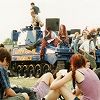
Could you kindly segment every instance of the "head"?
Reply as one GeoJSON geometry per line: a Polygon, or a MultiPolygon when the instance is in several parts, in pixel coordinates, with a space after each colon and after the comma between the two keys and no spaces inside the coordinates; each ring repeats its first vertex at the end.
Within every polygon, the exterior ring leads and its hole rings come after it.
{"type": "Polygon", "coordinates": [[[4,47],[4,43],[3,45],[1,42],[0,47],[4,47]]]}
{"type": "Polygon", "coordinates": [[[79,32],[75,32],[75,37],[77,37],[81,34],[79,32]]]}
{"type": "Polygon", "coordinates": [[[60,26],[60,30],[65,30],[66,32],[66,26],[62,24],[60,26]]]}
{"type": "Polygon", "coordinates": [[[96,28],[92,28],[90,31],[90,32],[94,33],[98,30],[96,28]]]}
{"type": "Polygon", "coordinates": [[[77,53],[73,55],[72,56],[70,59],[70,61],[72,72],[73,86],[75,89],[75,84],[76,76],[75,78],[76,70],[79,68],[83,68],[84,67],[85,69],[86,65],[86,60],[84,56],[78,53],[77,53]]]}
{"type": "Polygon", "coordinates": [[[88,30],[83,30],[82,33],[82,37],[83,35],[84,39],[87,39],[87,34],[88,36],[89,32],[88,30]]]}
{"type": "Polygon", "coordinates": [[[66,29],[66,26],[62,24],[61,23],[59,30],[59,34],[58,34],[60,37],[62,41],[62,38],[65,39],[67,39],[67,41],[69,41],[68,38],[68,33],[66,29]],[[63,38],[62,36],[63,36],[65,37],[63,38]]]}
{"type": "Polygon", "coordinates": [[[32,2],[31,5],[32,6],[34,6],[36,4],[32,2]]]}
{"type": "Polygon", "coordinates": [[[71,70],[76,69],[80,68],[85,67],[86,63],[86,59],[85,58],[82,54],[77,53],[73,55],[72,56],[70,59],[70,63],[72,68],[73,69],[71,70]]]}
{"type": "Polygon", "coordinates": [[[82,33],[84,35],[88,35],[89,33],[89,31],[87,30],[83,30],[82,33]]]}
{"type": "Polygon", "coordinates": [[[6,48],[2,47],[0,47],[0,65],[5,66],[3,67],[8,67],[11,61],[11,56],[9,52],[8,52],[6,48]]]}
{"type": "Polygon", "coordinates": [[[66,33],[67,32],[66,27],[65,25],[61,24],[59,29],[59,33],[66,33]]]}
{"type": "Polygon", "coordinates": [[[34,9],[35,3],[31,2],[33,3],[30,4],[32,9],[33,7],[34,9]]]}
{"type": "Polygon", "coordinates": [[[87,34],[87,39],[90,40],[92,38],[90,34],[88,36],[87,34]]]}
{"type": "Polygon", "coordinates": [[[89,34],[90,34],[93,39],[96,35],[97,33],[97,30],[94,28],[92,29],[91,29],[89,34]]]}
{"type": "Polygon", "coordinates": [[[97,34],[99,34],[100,32],[100,28],[97,28],[97,34]]]}
{"type": "Polygon", "coordinates": [[[87,58],[86,61],[86,68],[90,68],[91,70],[91,65],[89,60],[87,58]]]}

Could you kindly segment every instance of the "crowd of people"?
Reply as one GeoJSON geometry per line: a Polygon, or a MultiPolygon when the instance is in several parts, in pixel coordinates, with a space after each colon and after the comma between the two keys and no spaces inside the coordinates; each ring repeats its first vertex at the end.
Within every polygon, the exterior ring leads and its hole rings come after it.
{"type": "Polygon", "coordinates": [[[56,78],[54,78],[53,74],[49,72],[48,72],[40,77],[36,83],[36,84],[31,87],[32,88],[21,87],[23,88],[16,86],[18,87],[11,87],[11,86],[7,72],[8,67],[11,61],[11,56],[9,52],[6,48],[2,47],[0,47],[0,99],[3,100],[42,100],[57,100],[58,98],[62,96],[64,99],[65,100],[87,100],[85,99],[94,100],[99,100],[100,98],[100,94],[99,96],[100,90],[100,69],[94,71],[90,69],[90,63],[87,58],[83,55],[79,53],[74,53],[70,59],[70,71],[65,73],[66,72],[61,72],[61,70],[57,72],[56,73],[56,78]],[[68,88],[69,81],[72,81],[73,85],[74,92],[70,91],[68,88]]]}
{"type": "MultiPolygon", "coordinates": [[[[91,63],[91,66],[96,68],[97,67],[95,61],[96,57],[96,53],[95,53],[97,49],[100,49],[100,28],[96,28],[88,29],[88,27],[81,32],[75,32],[73,36],[71,37],[73,38],[68,38],[71,36],[69,36],[65,25],[63,24],[61,24],[59,28],[59,30],[57,34],[55,33],[57,32],[52,31],[51,27],[46,27],[46,28],[43,32],[43,37],[44,38],[40,39],[39,43],[41,44],[40,57],[42,61],[43,57],[44,59],[45,49],[48,44],[51,44],[56,47],[60,45],[59,44],[65,45],[71,49],[74,53],[81,52],[79,53],[84,53],[84,55],[88,58],[91,63]]],[[[39,15],[37,15],[41,12],[40,11],[39,7],[35,6],[35,4],[33,3],[31,3],[31,12],[32,20],[32,24],[35,29],[37,28],[38,29],[37,27],[41,28],[44,24],[43,23],[39,18],[39,15]],[[35,18],[36,17],[38,18],[35,18]]],[[[35,48],[31,46],[28,48],[26,48],[31,50],[35,48]]]]}
{"type": "MultiPolygon", "coordinates": [[[[97,68],[95,60],[96,60],[96,49],[100,49],[100,28],[94,29],[94,28],[90,30],[86,29],[79,33],[80,32],[75,32],[73,37],[72,38],[71,43],[69,42],[69,38],[66,27],[65,25],[61,24],[58,33],[58,35],[54,33],[50,27],[48,27],[46,28],[43,34],[43,37],[41,41],[41,46],[40,55],[41,59],[43,59],[45,51],[44,49],[45,49],[48,44],[52,43],[52,45],[56,47],[60,45],[61,43],[65,45],[71,49],[74,53],[71,57],[70,60],[70,71],[65,73],[61,71],[62,70],[56,72],[56,77],[54,77],[54,75],[52,73],[48,72],[42,75],[38,80],[35,85],[34,84],[31,88],[21,87],[16,86],[14,87],[11,86],[7,72],[7,70],[11,62],[11,55],[4,46],[2,43],[0,46],[0,100],[59,100],[57,99],[63,97],[64,100],[100,100],[100,94],[99,96],[100,90],[100,68],[96,69],[97,68]],[[67,85],[71,80],[73,87],[73,92],[69,90],[67,85]]],[[[31,8],[32,24],[34,28],[35,29],[36,29],[43,26],[44,25],[40,19],[39,18],[38,13],[40,13],[40,9],[33,3],[31,3],[31,8]]]]}

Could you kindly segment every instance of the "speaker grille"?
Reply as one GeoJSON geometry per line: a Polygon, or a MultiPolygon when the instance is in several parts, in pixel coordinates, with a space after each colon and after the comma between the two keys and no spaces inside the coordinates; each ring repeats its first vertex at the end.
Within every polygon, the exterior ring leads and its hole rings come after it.
{"type": "Polygon", "coordinates": [[[53,31],[59,31],[59,29],[60,19],[58,18],[47,18],[46,21],[46,28],[51,27],[49,28],[53,31]]]}
{"type": "Polygon", "coordinates": [[[71,34],[74,34],[75,32],[79,32],[79,34],[81,30],[79,29],[71,29],[71,34]]]}

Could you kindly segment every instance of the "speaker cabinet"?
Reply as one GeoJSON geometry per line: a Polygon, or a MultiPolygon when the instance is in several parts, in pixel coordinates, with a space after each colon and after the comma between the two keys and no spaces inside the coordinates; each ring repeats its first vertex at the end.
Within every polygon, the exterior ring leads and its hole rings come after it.
{"type": "Polygon", "coordinates": [[[60,19],[58,18],[47,18],[46,21],[46,28],[48,28],[48,27],[53,31],[59,31],[59,29],[60,19]]]}
{"type": "Polygon", "coordinates": [[[12,33],[12,41],[18,41],[18,37],[20,33],[21,32],[17,32],[17,30],[13,30],[12,33]]]}
{"type": "Polygon", "coordinates": [[[79,32],[80,34],[81,30],[79,29],[71,29],[71,32],[69,33],[74,34],[75,32],[79,32]]]}
{"type": "Polygon", "coordinates": [[[67,30],[68,35],[72,34],[71,33],[71,31],[69,30],[67,30]]]}

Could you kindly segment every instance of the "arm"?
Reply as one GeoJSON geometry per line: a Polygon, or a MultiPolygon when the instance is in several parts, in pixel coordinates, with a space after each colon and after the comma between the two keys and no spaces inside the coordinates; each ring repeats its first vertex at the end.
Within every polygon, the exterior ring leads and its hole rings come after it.
{"type": "Polygon", "coordinates": [[[79,52],[82,54],[84,54],[84,48],[83,50],[84,46],[84,44],[83,42],[79,48],[79,52]]]}
{"type": "Polygon", "coordinates": [[[63,78],[61,78],[62,76],[61,75],[56,78],[52,83],[50,87],[50,89],[57,89],[63,86],[64,84],[72,79],[72,72],[67,73],[63,78]]]}
{"type": "MultiPolygon", "coordinates": [[[[59,41],[61,41],[59,37],[57,36],[55,32],[51,31],[51,36],[50,40],[49,38],[47,42],[49,43],[56,39],[59,41]]],[[[50,34],[49,35],[50,37],[50,34]]]]}
{"type": "MultiPolygon", "coordinates": [[[[61,88],[64,84],[72,80],[72,71],[69,72],[62,78],[61,79],[62,75],[58,75],[57,77],[52,83],[50,87],[50,89],[57,89],[61,88]]],[[[75,78],[76,76],[76,81],[79,83],[83,81],[84,79],[84,75],[78,71],[76,71],[75,78]]]]}
{"type": "Polygon", "coordinates": [[[15,91],[10,88],[6,88],[8,89],[5,89],[5,93],[7,97],[12,96],[10,97],[15,96],[16,96],[16,93],[14,92],[15,91]]]}
{"type": "Polygon", "coordinates": [[[82,52],[84,52],[84,48],[83,50],[84,45],[83,42],[79,48],[82,52]]]}
{"type": "Polygon", "coordinates": [[[39,23],[40,28],[41,27],[45,25],[44,24],[41,20],[39,16],[37,16],[37,20],[39,23]]]}
{"type": "Polygon", "coordinates": [[[48,37],[51,33],[52,32],[48,32],[45,36],[46,37],[48,37]]]}
{"type": "Polygon", "coordinates": [[[9,79],[7,75],[5,70],[3,69],[1,69],[0,74],[0,78],[1,76],[0,81],[1,85],[4,89],[5,96],[9,97],[10,96],[15,96],[17,94],[14,92],[15,91],[11,89],[10,86],[9,79]]]}
{"type": "Polygon", "coordinates": [[[94,55],[93,55],[96,60],[95,49],[96,51],[96,49],[94,45],[94,43],[95,42],[91,41],[91,44],[93,52],[94,55]]]}
{"type": "Polygon", "coordinates": [[[74,95],[79,96],[81,94],[82,94],[79,88],[77,86],[73,92],[74,95]]]}

